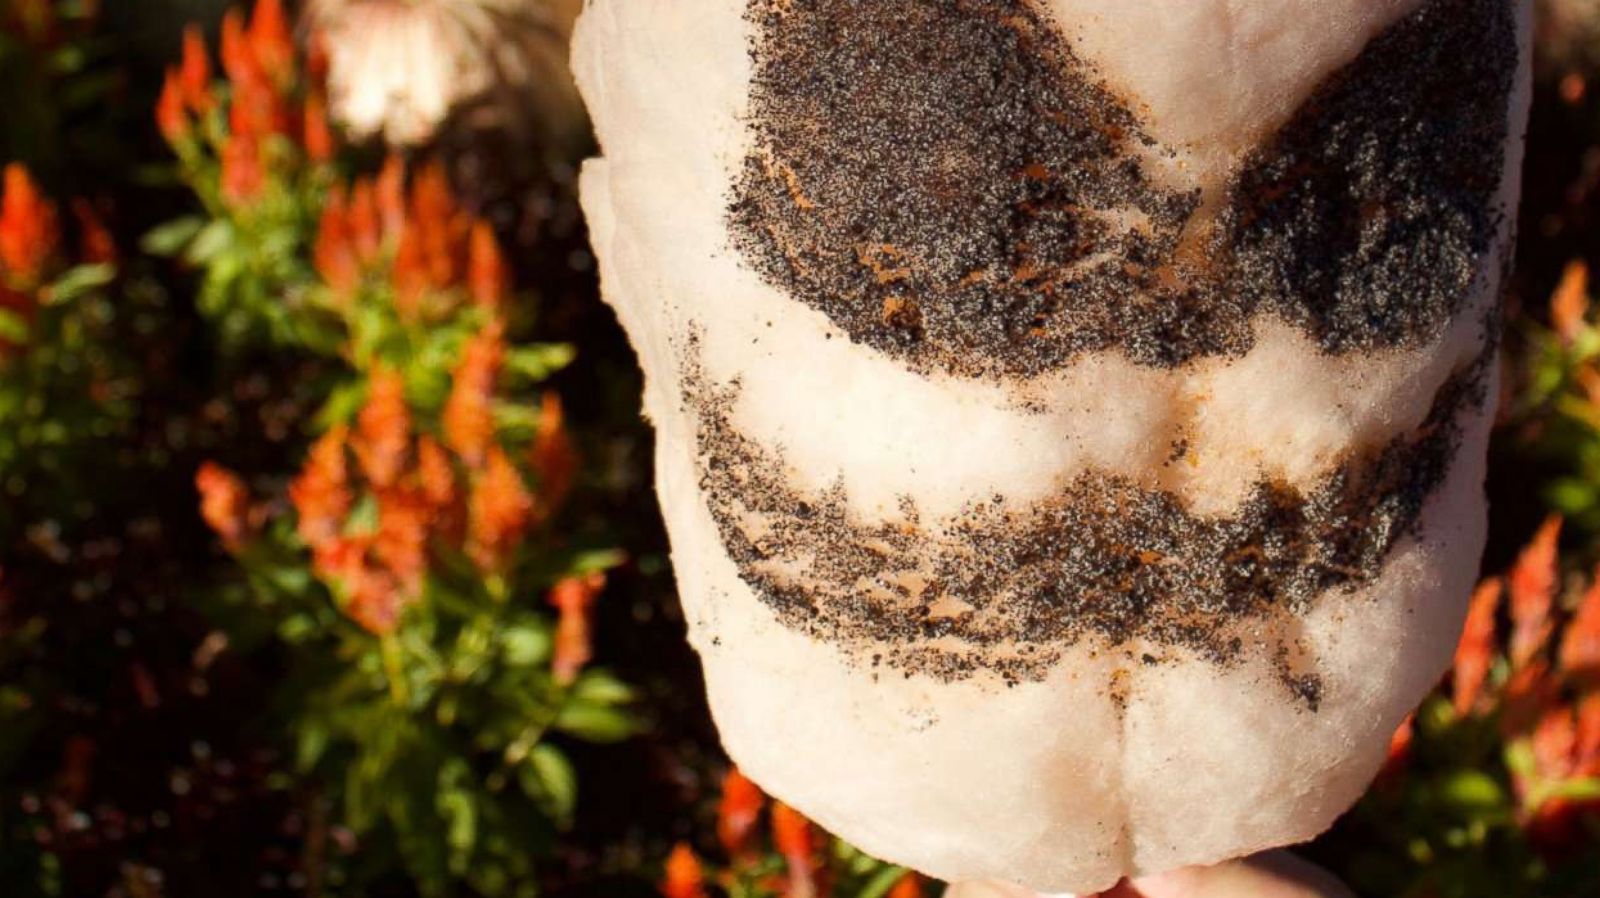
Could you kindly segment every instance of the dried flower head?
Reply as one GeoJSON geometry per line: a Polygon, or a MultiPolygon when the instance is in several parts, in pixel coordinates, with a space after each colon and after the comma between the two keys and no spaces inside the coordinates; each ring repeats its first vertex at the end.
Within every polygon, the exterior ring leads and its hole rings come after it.
{"type": "Polygon", "coordinates": [[[567,46],[581,0],[312,0],[306,6],[306,20],[323,36],[328,52],[331,105],[336,117],[358,137],[378,136],[395,145],[429,142],[446,119],[467,109],[498,124],[563,137],[580,129],[581,109],[567,69],[567,46]]]}

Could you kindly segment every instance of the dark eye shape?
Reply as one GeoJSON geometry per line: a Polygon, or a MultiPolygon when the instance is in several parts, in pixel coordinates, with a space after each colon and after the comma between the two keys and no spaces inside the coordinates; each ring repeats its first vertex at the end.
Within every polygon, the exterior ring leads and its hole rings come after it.
{"type": "Polygon", "coordinates": [[[1223,201],[1202,212],[1198,193],[1166,190],[1145,178],[1138,159],[1164,150],[1029,0],[752,0],[754,77],[751,94],[752,149],[736,182],[727,218],[734,245],[770,284],[828,316],[852,338],[919,368],[967,375],[1030,376],[1058,368],[1085,352],[1117,348],[1137,363],[1167,367],[1249,351],[1253,317],[1273,313],[1337,354],[1426,343],[1463,308],[1504,215],[1497,204],[1517,43],[1513,7],[1505,0],[1431,0],[1373,41],[1358,59],[1326,81],[1284,126],[1247,159],[1223,201]]]}

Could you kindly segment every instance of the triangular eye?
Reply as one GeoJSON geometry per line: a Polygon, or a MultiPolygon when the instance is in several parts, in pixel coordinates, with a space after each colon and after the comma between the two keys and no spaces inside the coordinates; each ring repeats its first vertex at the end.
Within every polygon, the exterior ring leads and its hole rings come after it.
{"type": "Polygon", "coordinates": [[[772,286],[826,314],[854,339],[918,367],[968,375],[1029,376],[1056,369],[1085,352],[1117,349],[1138,363],[1165,367],[1249,350],[1254,316],[1274,313],[1337,353],[1420,343],[1437,336],[1465,301],[1500,223],[1497,196],[1507,133],[1506,105],[1517,46],[1513,9],[1503,0],[1431,0],[1372,42],[1358,59],[1329,79],[1277,134],[1244,161],[1233,186],[1174,190],[1146,177],[1143,160],[1170,155],[1030,1],[1010,0],[976,4],[917,0],[751,0],[753,72],[749,110],[754,141],[735,184],[727,220],[734,245],[772,286]]]}

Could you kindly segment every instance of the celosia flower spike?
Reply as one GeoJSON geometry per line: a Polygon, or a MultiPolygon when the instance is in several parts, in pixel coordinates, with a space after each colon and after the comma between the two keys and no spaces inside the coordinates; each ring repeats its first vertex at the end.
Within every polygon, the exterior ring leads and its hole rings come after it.
{"type": "Polygon", "coordinates": [[[319,222],[318,231],[313,248],[313,260],[314,268],[336,297],[342,300],[352,295],[360,284],[361,266],[353,237],[349,211],[342,188],[334,187],[329,193],[319,222]]]}
{"type": "Polygon", "coordinates": [[[1457,713],[1463,715],[1471,713],[1476,706],[1492,662],[1495,648],[1496,615],[1503,589],[1501,579],[1491,578],[1480,584],[1472,597],[1463,632],[1457,647],[1453,667],[1453,703],[1457,713]]]}
{"type": "Polygon", "coordinates": [[[212,92],[212,77],[209,53],[201,29],[196,25],[189,25],[184,32],[182,54],[177,80],[177,86],[183,102],[188,109],[198,114],[202,114],[210,110],[215,102],[212,92]]]}
{"type": "Polygon", "coordinates": [[[684,843],[679,843],[674,847],[665,864],[665,873],[660,889],[664,898],[706,898],[704,875],[700,862],[690,847],[684,843]]]}
{"type": "Polygon", "coordinates": [[[55,255],[60,238],[56,207],[44,198],[26,168],[16,162],[5,166],[0,193],[0,274],[14,287],[27,290],[39,286],[44,276],[47,264],[55,255]]]}
{"type": "Polygon", "coordinates": [[[1569,344],[1581,334],[1589,307],[1587,265],[1578,259],[1568,264],[1550,302],[1550,315],[1552,324],[1560,338],[1569,344]]]}
{"type": "Polygon", "coordinates": [[[550,592],[549,601],[559,612],[554,645],[552,670],[559,685],[569,685],[575,681],[583,668],[592,658],[591,618],[592,608],[605,584],[604,574],[595,573],[584,576],[565,578],[556,584],[550,592]]]}
{"type": "Polygon", "coordinates": [[[298,515],[298,533],[304,542],[315,549],[339,537],[352,504],[352,496],[348,483],[348,469],[346,457],[347,431],[342,427],[336,427],[318,439],[311,449],[305,466],[289,488],[289,495],[298,515]]]}
{"type": "Polygon", "coordinates": [[[1558,545],[1562,522],[1559,516],[1552,515],[1541,525],[1534,538],[1522,551],[1508,576],[1511,618],[1513,626],[1510,655],[1513,667],[1522,667],[1543,650],[1553,630],[1554,623],[1551,615],[1558,584],[1558,545]]]}
{"type": "Polygon", "coordinates": [[[1569,680],[1590,688],[1600,687],[1600,570],[1597,570],[1589,587],[1580,601],[1574,615],[1565,628],[1560,645],[1559,658],[1563,673],[1569,680]]]}
{"type": "Polygon", "coordinates": [[[250,48],[255,60],[269,77],[280,83],[287,80],[293,73],[295,51],[290,29],[282,0],[258,0],[251,19],[247,36],[250,48]]]}
{"type": "Polygon", "coordinates": [[[168,143],[175,145],[187,138],[190,133],[192,125],[187,111],[179,74],[176,70],[169,70],[156,105],[155,116],[159,132],[168,143]]]}
{"type": "Polygon", "coordinates": [[[201,516],[230,551],[238,549],[249,534],[251,528],[249,519],[250,503],[249,490],[239,476],[220,465],[208,461],[196,473],[195,484],[200,496],[201,516]]]}
{"type": "Polygon", "coordinates": [[[468,554],[486,573],[498,573],[504,571],[516,546],[531,521],[533,502],[520,473],[500,447],[496,444],[488,452],[483,470],[474,481],[470,500],[468,554]]]}
{"type": "Polygon", "coordinates": [[[477,306],[493,311],[499,309],[507,296],[509,278],[505,261],[492,227],[485,221],[479,220],[474,223],[471,233],[468,268],[469,293],[477,306]]]}
{"type": "Polygon", "coordinates": [[[753,836],[766,799],[759,787],[735,767],[731,767],[723,780],[717,818],[717,832],[719,840],[729,857],[737,861],[750,855],[754,851],[753,836]]]}
{"type": "Polygon", "coordinates": [[[364,474],[373,486],[382,489],[395,485],[405,467],[411,439],[411,417],[406,401],[404,380],[400,372],[380,366],[370,375],[367,401],[357,416],[356,437],[353,444],[364,474]]]}
{"type": "Polygon", "coordinates": [[[783,802],[774,802],[771,815],[774,844],[787,863],[790,876],[786,894],[791,898],[814,898],[816,891],[814,864],[815,843],[811,822],[783,802]]]}
{"type": "Polygon", "coordinates": [[[472,337],[463,348],[461,359],[452,374],[452,388],[442,412],[442,424],[445,443],[471,468],[482,466],[495,435],[492,410],[494,396],[505,352],[502,326],[495,321],[472,337]]]}

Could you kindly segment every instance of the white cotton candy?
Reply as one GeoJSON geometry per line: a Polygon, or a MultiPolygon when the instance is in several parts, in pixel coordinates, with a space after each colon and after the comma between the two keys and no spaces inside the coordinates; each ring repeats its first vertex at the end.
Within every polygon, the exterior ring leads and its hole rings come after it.
{"type": "MultiPolygon", "coordinates": [[[[868,852],[946,880],[1008,880],[1042,892],[1095,893],[1128,876],[1217,861],[1315,837],[1361,794],[1383,758],[1390,734],[1448,664],[1484,540],[1483,459],[1495,387],[1490,341],[1514,206],[1526,103],[1526,4],[1475,0],[1049,0],[1040,12],[1106,91],[1124,103],[1150,141],[1129,147],[1153,188],[1204,196],[1194,227],[1228,202],[1230,185],[1299,108],[1378,40],[1437,2],[1488,15],[1513,9],[1506,97],[1478,99],[1506,132],[1490,242],[1472,248],[1467,283],[1446,321],[1418,336],[1373,346],[1338,346],[1291,314],[1257,309],[1236,346],[1160,364],[1113,340],[1024,372],[862,339],[835,308],[804,300],[750,256],[733,212],[749,157],[762,151],[756,87],[763,29],[800,21],[823,0],[788,0],[768,24],[751,11],[777,0],[591,0],[577,30],[573,62],[604,152],[585,166],[582,188],[606,298],[627,328],[647,376],[644,410],[658,430],[657,481],[692,642],[703,659],[714,718],[731,757],[762,787],[868,852]],[[1445,461],[1414,514],[1361,572],[1327,573],[1355,560],[1317,556],[1331,586],[1291,609],[1271,603],[1214,626],[1219,643],[1173,638],[1171,628],[1111,627],[1091,605],[1083,627],[1022,628],[1008,602],[1116,587],[1061,577],[1042,593],[976,592],[1022,565],[1059,561],[985,547],[962,527],[1026,526],[1063,502],[1074,527],[1107,527],[1104,509],[1072,509],[1079,484],[1114,484],[1112,495],[1156,496],[1200,523],[1246,518],[1264,487],[1310,497],[1368,475],[1385,447],[1422,445],[1443,426],[1451,436],[1445,461]],[[832,628],[880,608],[973,624],[923,635],[832,628]],[[1477,391],[1442,422],[1438,411],[1467,379],[1477,391]],[[816,509],[843,537],[807,533],[816,509]],[[965,594],[929,572],[962,572],[965,594]],[[842,544],[851,558],[817,557],[842,544]]],[[[1156,567],[1212,557],[1206,547],[1167,544],[1129,563],[1156,567]]],[[[827,211],[828,195],[796,176],[796,215],[827,211]]],[[[1058,551],[1117,551],[1064,524],[1058,551]]],[[[1378,315],[1407,316],[1411,296],[1388,295],[1378,315]]],[[[1250,552],[1228,552],[1216,565],[1251,564],[1250,552]]],[[[1127,303],[1161,302],[1164,294],[1132,292],[1127,303]]],[[[1357,520],[1372,509],[1341,510],[1333,518],[1357,520]]],[[[953,9],[956,0],[897,0],[953,9]]],[[[1341,540],[1354,525],[1326,525],[1341,540]]]]}

